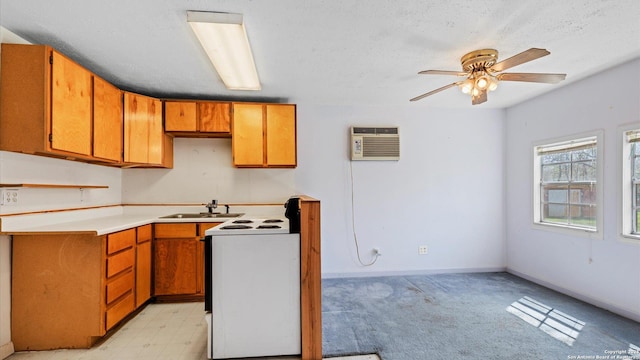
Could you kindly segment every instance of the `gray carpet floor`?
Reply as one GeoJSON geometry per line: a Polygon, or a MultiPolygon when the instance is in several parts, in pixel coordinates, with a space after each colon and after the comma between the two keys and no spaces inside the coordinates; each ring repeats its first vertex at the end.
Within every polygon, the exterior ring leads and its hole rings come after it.
{"type": "Polygon", "coordinates": [[[382,360],[463,359],[640,359],[640,323],[628,319],[551,290],[510,274],[502,273],[478,273],[356,278],[323,279],[323,354],[327,357],[344,355],[377,353],[382,360]]]}

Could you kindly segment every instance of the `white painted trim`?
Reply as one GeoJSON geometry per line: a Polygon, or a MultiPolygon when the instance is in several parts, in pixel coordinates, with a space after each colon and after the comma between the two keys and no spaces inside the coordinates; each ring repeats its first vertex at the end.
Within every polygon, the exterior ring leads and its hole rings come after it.
{"type": "Polygon", "coordinates": [[[607,310],[624,317],[635,321],[640,322],[640,314],[636,313],[630,311],[602,301],[595,299],[585,295],[536,278],[517,271],[507,267],[506,271],[511,274],[545,287],[563,294],[585,302],[600,308],[607,310]]]}
{"type": "Polygon", "coordinates": [[[495,272],[506,272],[506,267],[494,267],[490,268],[464,268],[442,269],[409,270],[407,271],[391,271],[369,272],[332,273],[322,273],[322,279],[344,278],[365,277],[375,277],[398,276],[427,275],[458,273],[472,273],[495,272]]]}
{"type": "Polygon", "coordinates": [[[620,125],[617,130],[616,136],[619,143],[618,148],[618,156],[616,176],[618,199],[617,208],[619,241],[627,243],[640,245],[640,235],[632,233],[631,207],[632,191],[629,187],[631,175],[630,170],[630,159],[625,156],[630,150],[630,145],[625,138],[625,133],[630,130],[634,130],[640,128],[640,123],[636,122],[628,124],[620,125]]]}
{"type": "Polygon", "coordinates": [[[0,348],[0,359],[4,359],[8,357],[14,353],[15,351],[14,346],[12,342],[9,342],[9,343],[1,345],[0,348]]]}

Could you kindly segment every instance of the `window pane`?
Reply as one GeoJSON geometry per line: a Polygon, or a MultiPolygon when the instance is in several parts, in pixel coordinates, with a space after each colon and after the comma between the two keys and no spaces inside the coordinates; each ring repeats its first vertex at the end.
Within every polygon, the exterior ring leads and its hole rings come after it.
{"type": "Polygon", "coordinates": [[[572,151],[572,161],[592,160],[596,160],[597,151],[595,147],[591,147],[593,148],[589,148],[577,150],[572,151]]]}
{"type": "Polygon", "coordinates": [[[555,187],[543,186],[543,198],[545,203],[559,203],[564,204],[568,203],[568,188],[564,187],[555,187]]]}
{"type": "Polygon", "coordinates": [[[581,162],[573,163],[572,176],[572,181],[596,181],[596,161],[585,161],[581,162]]]}
{"type": "Polygon", "coordinates": [[[596,185],[584,184],[579,185],[573,184],[571,187],[571,195],[570,202],[573,204],[587,204],[596,205],[596,185]]]}
{"type": "Polygon", "coordinates": [[[542,182],[548,182],[569,181],[570,171],[570,164],[565,164],[542,165],[542,182]]]}
{"type": "Polygon", "coordinates": [[[640,183],[636,184],[635,185],[635,204],[632,205],[635,207],[640,206],[640,183]]]}
{"type": "Polygon", "coordinates": [[[634,225],[634,232],[637,233],[638,233],[638,224],[640,224],[640,209],[636,209],[635,212],[635,217],[636,223],[634,225]]]}
{"type": "MultiPolygon", "coordinates": [[[[634,160],[634,178],[640,180],[640,157],[635,157],[634,160]]],[[[637,148],[640,148],[640,146],[637,146],[637,148]]]]}
{"type": "Polygon", "coordinates": [[[567,224],[568,222],[568,206],[559,204],[544,204],[543,207],[542,221],[554,223],[567,224]]]}
{"type": "Polygon", "coordinates": [[[640,155],[640,147],[638,143],[636,142],[637,143],[633,143],[632,146],[634,150],[634,152],[636,155],[640,155]]]}
{"type": "Polygon", "coordinates": [[[570,224],[574,225],[590,227],[596,227],[596,210],[595,206],[583,205],[570,205],[570,224]]]}
{"type": "Polygon", "coordinates": [[[570,192],[570,203],[575,204],[582,204],[583,198],[583,193],[582,189],[571,189],[570,192]]]}
{"type": "Polygon", "coordinates": [[[561,162],[568,162],[571,160],[571,156],[569,151],[564,151],[566,152],[561,152],[555,153],[545,154],[541,156],[541,163],[544,164],[549,164],[561,162]]]}

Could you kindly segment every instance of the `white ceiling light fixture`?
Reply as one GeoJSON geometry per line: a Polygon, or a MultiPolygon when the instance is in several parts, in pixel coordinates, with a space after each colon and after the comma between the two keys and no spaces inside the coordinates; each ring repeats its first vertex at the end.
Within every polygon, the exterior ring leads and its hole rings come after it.
{"type": "Polygon", "coordinates": [[[261,87],[244,24],[242,14],[211,12],[187,11],[187,20],[192,28],[219,75],[227,88],[233,90],[260,90],[261,87]]]}

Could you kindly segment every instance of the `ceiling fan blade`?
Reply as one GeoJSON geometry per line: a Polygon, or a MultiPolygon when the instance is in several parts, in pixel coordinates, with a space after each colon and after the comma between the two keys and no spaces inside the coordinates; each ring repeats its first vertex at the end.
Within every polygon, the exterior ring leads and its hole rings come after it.
{"type": "Polygon", "coordinates": [[[442,70],[423,70],[425,71],[420,71],[418,74],[442,75],[466,76],[470,75],[469,74],[465,72],[452,71],[442,70]]]}
{"type": "Polygon", "coordinates": [[[515,55],[496,64],[489,69],[494,72],[500,72],[512,67],[534,60],[545,56],[551,53],[545,49],[532,48],[525,51],[515,55]]]}
{"type": "Polygon", "coordinates": [[[434,90],[410,99],[410,101],[416,101],[422,99],[426,97],[437,93],[452,87],[460,84],[460,82],[457,82],[450,84],[434,90]]]}
{"type": "Polygon", "coordinates": [[[566,74],[559,74],[537,73],[502,73],[497,76],[498,81],[515,81],[528,82],[547,83],[554,84],[560,82],[566,78],[566,74]]]}
{"type": "Polygon", "coordinates": [[[487,101],[487,90],[485,89],[486,90],[482,90],[477,94],[479,95],[472,96],[472,105],[477,105],[483,103],[487,101]]]}

